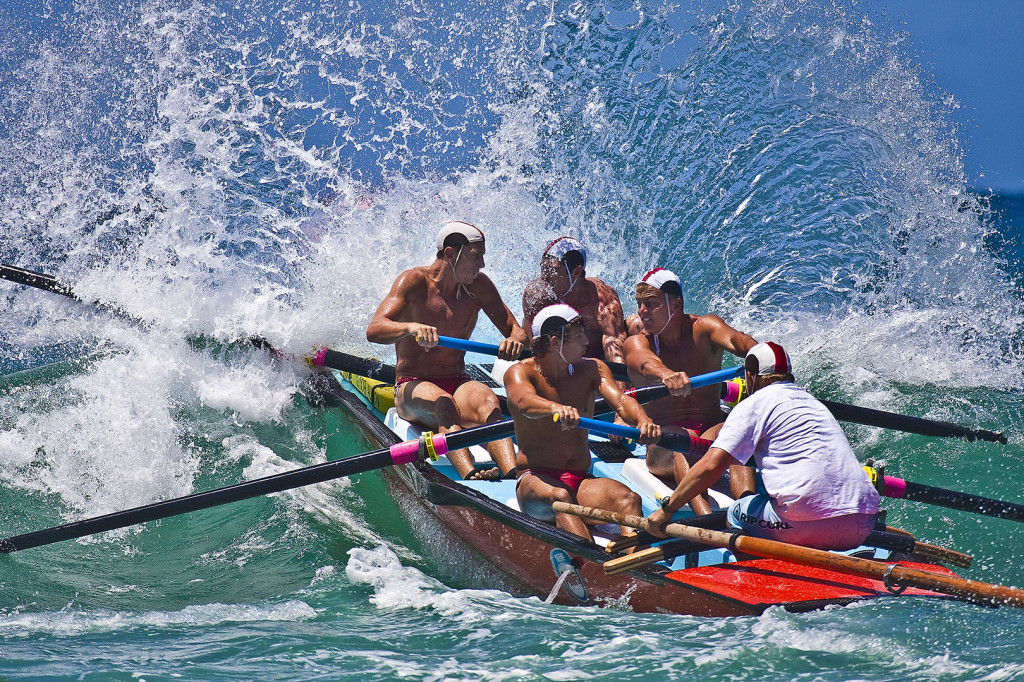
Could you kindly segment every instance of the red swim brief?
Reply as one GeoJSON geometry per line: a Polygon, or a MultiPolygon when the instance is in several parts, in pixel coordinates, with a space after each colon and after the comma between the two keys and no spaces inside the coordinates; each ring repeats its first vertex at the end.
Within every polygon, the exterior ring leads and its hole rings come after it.
{"type": "Polygon", "coordinates": [[[467,374],[463,374],[455,377],[415,377],[413,376],[400,378],[394,383],[397,390],[402,384],[413,381],[426,381],[435,385],[452,396],[458,387],[467,382],[472,380],[471,376],[467,374]]]}
{"type": "Polygon", "coordinates": [[[691,419],[681,419],[671,425],[690,430],[695,431],[699,436],[717,423],[707,423],[699,420],[691,419]]]}
{"type": "Polygon", "coordinates": [[[588,472],[570,471],[566,470],[542,468],[520,470],[517,479],[517,489],[522,479],[527,475],[532,474],[536,476],[545,476],[559,480],[570,488],[573,493],[577,493],[579,488],[583,481],[596,478],[588,472]]]}

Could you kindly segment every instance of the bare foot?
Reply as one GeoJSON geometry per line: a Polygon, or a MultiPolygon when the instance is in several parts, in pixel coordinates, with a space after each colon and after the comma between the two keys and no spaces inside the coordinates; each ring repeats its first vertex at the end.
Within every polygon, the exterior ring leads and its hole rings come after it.
{"type": "Polygon", "coordinates": [[[499,480],[501,477],[498,467],[493,467],[489,469],[479,469],[475,468],[468,473],[468,475],[464,476],[464,480],[499,480]]]}

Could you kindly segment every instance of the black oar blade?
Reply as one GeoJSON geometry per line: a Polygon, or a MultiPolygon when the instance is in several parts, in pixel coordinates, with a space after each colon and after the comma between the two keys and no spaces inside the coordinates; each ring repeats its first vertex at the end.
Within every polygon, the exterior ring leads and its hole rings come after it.
{"type": "Polygon", "coordinates": [[[378,360],[359,357],[345,353],[324,348],[313,363],[341,371],[344,371],[393,384],[396,379],[395,368],[378,360]]]}

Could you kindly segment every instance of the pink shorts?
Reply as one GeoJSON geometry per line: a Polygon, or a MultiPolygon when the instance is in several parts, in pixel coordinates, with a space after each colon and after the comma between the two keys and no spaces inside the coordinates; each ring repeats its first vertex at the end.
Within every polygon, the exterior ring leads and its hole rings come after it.
{"type": "Polygon", "coordinates": [[[395,381],[395,388],[398,389],[402,384],[414,381],[426,381],[435,385],[450,395],[454,394],[458,387],[473,379],[467,374],[463,374],[455,377],[404,377],[395,381]]]}
{"type": "Polygon", "coordinates": [[[717,423],[706,423],[698,420],[690,419],[682,419],[671,425],[690,430],[695,431],[699,436],[717,423]]]}
{"type": "Polygon", "coordinates": [[[583,481],[596,478],[588,472],[583,472],[542,468],[520,470],[517,480],[517,489],[523,477],[532,474],[536,476],[544,476],[560,480],[564,484],[569,487],[573,494],[577,493],[583,481]]]}

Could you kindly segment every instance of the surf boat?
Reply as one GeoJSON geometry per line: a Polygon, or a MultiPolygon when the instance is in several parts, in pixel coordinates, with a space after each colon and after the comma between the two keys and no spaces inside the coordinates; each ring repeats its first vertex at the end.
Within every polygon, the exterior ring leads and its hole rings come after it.
{"type": "MultiPolygon", "coordinates": [[[[513,480],[463,481],[444,455],[436,461],[405,463],[379,470],[388,490],[415,533],[435,559],[447,564],[456,574],[480,587],[496,587],[518,595],[535,595],[552,604],[613,606],[638,611],[715,617],[757,615],[774,606],[798,612],[899,594],[948,598],[946,594],[910,587],[898,587],[886,577],[882,580],[771,558],[749,558],[728,549],[685,540],[660,541],[644,554],[659,557],[655,562],[618,556],[631,542],[599,526],[592,542],[520,512],[513,480]]],[[[421,430],[398,416],[394,406],[394,390],[390,384],[358,375],[332,370],[335,396],[371,440],[383,447],[419,439],[421,430]]],[[[644,515],[651,513],[672,490],[648,472],[645,461],[621,445],[591,436],[592,475],[617,479],[641,495],[644,515]]],[[[927,546],[906,535],[876,530],[864,546],[843,554],[890,566],[917,569],[955,578],[956,574],[920,552],[927,546]]],[[[724,510],[732,500],[725,493],[714,490],[708,492],[715,513],[697,518],[688,508],[676,513],[674,522],[700,527],[725,529],[724,510]]],[[[504,389],[495,378],[504,372],[500,361],[493,367],[467,365],[470,375],[502,395],[504,389]]],[[[476,445],[470,449],[477,463],[493,466],[485,448],[476,445]]]]}

